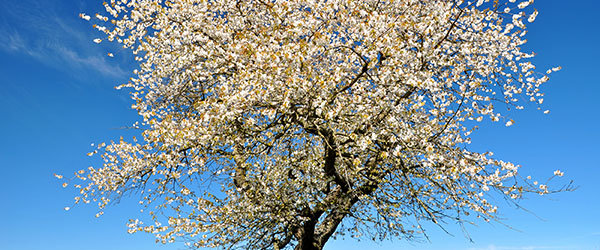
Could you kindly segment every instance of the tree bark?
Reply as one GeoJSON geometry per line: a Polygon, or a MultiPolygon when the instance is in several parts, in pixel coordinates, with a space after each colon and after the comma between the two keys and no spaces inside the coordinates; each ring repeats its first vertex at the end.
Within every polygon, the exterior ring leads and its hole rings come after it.
{"type": "Polygon", "coordinates": [[[303,226],[300,231],[300,236],[298,241],[298,245],[296,245],[295,250],[318,250],[322,249],[322,247],[318,247],[315,240],[315,234],[316,221],[310,220],[312,221],[307,221],[303,226]]]}
{"type": "Polygon", "coordinates": [[[317,241],[316,242],[317,237],[315,233],[319,219],[323,213],[323,211],[318,209],[314,210],[307,208],[302,212],[308,215],[309,220],[305,221],[296,233],[296,238],[298,239],[298,243],[295,248],[295,250],[318,250],[322,249],[322,244],[320,247],[317,241]]]}

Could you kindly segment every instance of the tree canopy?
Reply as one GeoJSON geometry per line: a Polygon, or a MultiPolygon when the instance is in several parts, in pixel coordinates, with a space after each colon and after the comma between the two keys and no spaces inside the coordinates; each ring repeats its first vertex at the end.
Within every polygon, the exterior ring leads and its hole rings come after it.
{"type": "Polygon", "coordinates": [[[498,110],[522,109],[528,101],[537,107],[543,103],[543,96],[539,88],[557,68],[538,73],[531,61],[535,53],[523,51],[526,22],[533,22],[538,12],[527,7],[534,1],[379,0],[112,0],[104,3],[108,16],[95,14],[94,27],[106,34],[105,40],[118,42],[133,52],[140,65],[129,82],[120,86],[130,88],[140,120],[135,126],[141,130],[141,138],[100,144],[94,153],[104,158],[104,165],[76,173],[81,180],[79,202],[98,202],[100,210],[127,193],[142,194],[140,202],[151,215],[152,223],[131,220],[129,231],[154,233],[160,242],[172,242],[181,237],[195,247],[216,247],[321,249],[332,236],[366,237],[370,239],[411,238],[424,232],[421,222],[497,220],[497,205],[487,199],[492,194],[516,201],[527,192],[544,194],[550,192],[545,184],[540,185],[518,175],[518,165],[494,158],[492,152],[473,152],[467,146],[478,123],[487,118],[510,126],[515,122],[498,110]]]}

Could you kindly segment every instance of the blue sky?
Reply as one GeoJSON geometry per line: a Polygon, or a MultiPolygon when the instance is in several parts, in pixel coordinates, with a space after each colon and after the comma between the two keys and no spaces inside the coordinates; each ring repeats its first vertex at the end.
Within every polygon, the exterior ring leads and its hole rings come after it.
{"type": "MultiPolygon", "coordinates": [[[[162,245],[155,244],[151,235],[126,233],[126,220],[140,214],[133,198],[110,208],[98,219],[94,217],[96,210],[93,206],[77,206],[67,212],[62,207],[73,205],[73,189],[62,189],[52,174],[57,172],[70,177],[74,171],[97,163],[97,159],[87,157],[91,143],[117,139],[122,134],[135,133],[124,128],[137,119],[135,112],[131,111],[127,90],[116,91],[113,87],[127,79],[133,67],[130,55],[116,46],[108,44],[96,45],[91,41],[99,35],[77,16],[79,12],[94,13],[101,10],[101,0],[2,0],[0,11],[0,144],[0,168],[4,177],[0,184],[0,249],[183,249],[183,244],[162,245]],[[109,51],[115,54],[114,59],[106,56],[109,51]]],[[[564,67],[543,87],[546,94],[543,109],[551,109],[547,116],[530,105],[527,110],[511,113],[517,124],[509,128],[496,124],[484,127],[474,136],[472,148],[479,150],[493,150],[498,157],[523,165],[522,173],[543,179],[559,168],[566,173],[560,183],[572,179],[579,188],[574,192],[545,196],[531,196],[522,203],[531,213],[505,206],[501,212],[512,229],[499,224],[482,224],[467,227],[473,242],[466,239],[456,225],[447,225],[452,237],[434,226],[430,227],[430,242],[410,243],[401,240],[379,243],[365,241],[339,240],[328,243],[326,249],[561,249],[600,249],[600,185],[599,141],[600,105],[597,96],[600,92],[599,63],[600,21],[596,18],[600,2],[592,0],[571,1],[539,0],[533,6],[541,12],[535,23],[529,26],[527,49],[535,51],[538,55],[535,60],[539,71],[558,65],[564,67]]]]}

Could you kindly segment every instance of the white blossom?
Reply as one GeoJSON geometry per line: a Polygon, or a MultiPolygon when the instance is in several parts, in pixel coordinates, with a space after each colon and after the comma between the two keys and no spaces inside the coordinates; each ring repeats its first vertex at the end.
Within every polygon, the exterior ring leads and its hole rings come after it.
{"type": "Polygon", "coordinates": [[[555,176],[562,176],[565,174],[559,170],[555,170],[554,173],[555,176]]]}
{"type": "Polygon", "coordinates": [[[81,13],[80,12],[79,17],[87,21],[89,21],[91,17],[90,16],[83,13],[81,13]]]}
{"type": "Polygon", "coordinates": [[[528,18],[528,22],[534,22],[538,14],[538,12],[536,9],[528,18]]]}
{"type": "Polygon", "coordinates": [[[507,121],[505,125],[506,126],[508,127],[513,125],[514,124],[514,120],[510,119],[512,120],[507,121]]]}

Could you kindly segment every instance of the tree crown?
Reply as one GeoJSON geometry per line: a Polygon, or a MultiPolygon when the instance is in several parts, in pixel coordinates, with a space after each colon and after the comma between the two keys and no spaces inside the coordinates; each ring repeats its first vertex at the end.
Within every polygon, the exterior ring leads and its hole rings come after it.
{"type": "Polygon", "coordinates": [[[232,246],[255,248],[321,248],[333,234],[382,239],[390,237],[411,237],[423,232],[420,221],[454,220],[460,222],[480,218],[487,221],[497,219],[497,206],[486,199],[492,190],[509,199],[518,200],[525,192],[548,193],[548,187],[531,183],[517,175],[518,166],[492,157],[490,152],[480,153],[469,150],[470,134],[485,117],[511,125],[514,121],[500,114],[496,106],[523,109],[522,97],[540,105],[544,98],[539,88],[558,67],[538,74],[530,60],[535,54],[522,51],[526,31],[525,20],[533,23],[538,11],[527,14],[523,10],[534,1],[510,1],[401,0],[254,1],[230,0],[112,0],[104,5],[111,18],[97,14],[95,28],[105,33],[109,41],[115,41],[132,50],[139,62],[139,68],[130,82],[121,86],[133,88],[134,107],[141,117],[142,139],[101,144],[96,151],[105,161],[104,166],[77,173],[84,182],[76,202],[98,201],[100,209],[129,191],[142,194],[141,204],[147,206],[155,223],[147,226],[135,219],[130,222],[130,232],[143,231],[156,234],[160,241],[168,243],[182,236],[198,247],[232,246]]]}

